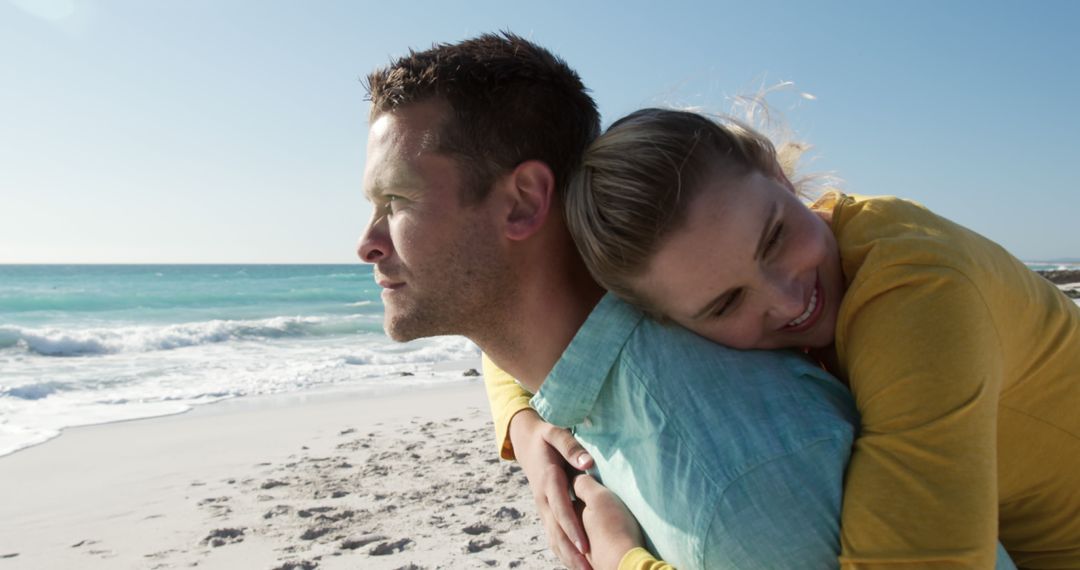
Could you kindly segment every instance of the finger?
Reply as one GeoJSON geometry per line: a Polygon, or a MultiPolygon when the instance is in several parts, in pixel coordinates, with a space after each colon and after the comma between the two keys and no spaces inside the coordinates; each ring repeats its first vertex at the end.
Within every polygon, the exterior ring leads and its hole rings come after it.
{"type": "Polygon", "coordinates": [[[573,485],[573,491],[578,498],[587,505],[601,493],[607,489],[589,474],[583,474],[574,478],[573,485]]]}
{"type": "Polygon", "coordinates": [[[545,479],[547,483],[544,492],[551,514],[561,531],[574,545],[577,551],[583,554],[587,553],[589,547],[583,525],[575,510],[569,494],[569,485],[565,472],[554,466],[550,466],[548,475],[545,479]]]}
{"type": "Polygon", "coordinates": [[[559,452],[570,465],[579,470],[584,470],[592,467],[594,462],[592,458],[568,430],[560,428],[553,427],[544,432],[543,437],[548,443],[552,447],[559,452]]]}
{"type": "Polygon", "coordinates": [[[591,566],[586,558],[571,541],[554,520],[551,509],[546,504],[544,509],[546,516],[542,516],[550,547],[563,564],[571,570],[591,570],[591,566]]]}
{"type": "Polygon", "coordinates": [[[571,570],[591,570],[591,566],[585,556],[577,550],[565,535],[560,532],[558,538],[549,536],[549,541],[552,549],[562,564],[571,570]]]}

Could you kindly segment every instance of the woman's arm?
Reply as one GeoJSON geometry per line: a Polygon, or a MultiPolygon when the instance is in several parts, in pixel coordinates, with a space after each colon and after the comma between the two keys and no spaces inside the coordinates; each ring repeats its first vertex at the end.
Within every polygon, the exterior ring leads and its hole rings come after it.
{"type": "Polygon", "coordinates": [[[676,570],[671,565],[661,560],[656,559],[652,554],[642,547],[636,547],[625,554],[622,558],[618,566],[618,570],[676,570]]]}
{"type": "Polygon", "coordinates": [[[581,475],[574,479],[574,489],[585,530],[593,546],[588,558],[594,570],[674,570],[670,565],[658,560],[642,547],[643,539],[637,521],[617,496],[589,475],[581,475]]]}
{"type": "Polygon", "coordinates": [[[507,460],[515,460],[513,447],[509,437],[509,428],[512,418],[520,411],[530,409],[529,402],[532,395],[519,385],[512,376],[499,368],[484,354],[482,360],[483,375],[498,442],[500,457],[507,460]]]}
{"type": "Polygon", "coordinates": [[[483,360],[484,377],[502,457],[510,460],[517,459],[526,475],[540,516],[547,533],[550,547],[568,568],[586,570],[590,567],[585,558],[589,544],[579,517],[573,508],[569,494],[568,470],[583,470],[593,466],[592,459],[568,431],[544,422],[529,405],[530,395],[507,373],[499,368],[484,355],[483,360]]]}
{"type": "Polygon", "coordinates": [[[841,535],[841,563],[844,568],[870,568],[899,566],[993,568],[997,536],[996,423],[998,398],[1004,376],[1000,342],[988,308],[977,287],[955,269],[931,266],[896,266],[879,269],[850,287],[837,331],[837,350],[842,371],[847,373],[863,421],[846,476],[841,535]]]}

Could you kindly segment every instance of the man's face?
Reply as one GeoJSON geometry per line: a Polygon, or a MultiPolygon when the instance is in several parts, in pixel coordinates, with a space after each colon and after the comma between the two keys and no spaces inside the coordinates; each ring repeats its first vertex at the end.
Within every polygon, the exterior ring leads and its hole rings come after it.
{"type": "Polygon", "coordinates": [[[374,264],[374,279],[383,288],[382,299],[385,306],[384,329],[397,342],[444,334],[469,334],[489,320],[492,313],[507,293],[508,273],[493,195],[475,205],[462,206],[462,185],[467,180],[456,160],[427,147],[436,141],[445,108],[437,103],[416,103],[379,115],[370,128],[364,179],[365,193],[375,210],[360,242],[357,250],[362,261],[374,264]]]}

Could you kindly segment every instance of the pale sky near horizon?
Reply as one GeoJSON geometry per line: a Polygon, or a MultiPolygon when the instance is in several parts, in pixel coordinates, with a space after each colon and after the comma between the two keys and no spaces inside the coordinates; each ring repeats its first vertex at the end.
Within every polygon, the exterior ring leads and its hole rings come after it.
{"type": "Polygon", "coordinates": [[[360,2],[65,0],[0,0],[0,263],[354,263],[354,245],[371,212],[361,194],[368,111],[359,77],[407,51],[490,31],[511,30],[550,48],[578,70],[598,101],[605,124],[643,105],[693,105],[720,112],[730,109],[732,97],[787,80],[796,87],[771,101],[818,157],[809,170],[834,172],[847,192],[906,196],[984,234],[1025,260],[1080,257],[1080,189],[1074,174],[1079,153],[1080,1],[1050,1],[646,2],[360,2]]]}

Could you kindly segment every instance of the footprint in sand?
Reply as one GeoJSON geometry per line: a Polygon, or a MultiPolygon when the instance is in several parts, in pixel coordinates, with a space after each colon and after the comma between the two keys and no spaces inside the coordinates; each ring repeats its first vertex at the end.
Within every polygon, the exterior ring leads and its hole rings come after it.
{"type": "Polygon", "coordinates": [[[369,550],[368,554],[372,556],[382,556],[404,551],[408,546],[414,542],[409,538],[404,538],[394,542],[383,542],[369,550]]]}
{"type": "Polygon", "coordinates": [[[385,536],[373,534],[352,535],[341,542],[340,549],[345,550],[355,550],[363,547],[375,542],[384,541],[387,539],[385,536]]]}
{"type": "Polygon", "coordinates": [[[151,559],[163,559],[180,552],[179,550],[175,549],[170,549],[144,555],[144,558],[151,559]]]}
{"type": "Polygon", "coordinates": [[[307,509],[303,509],[297,512],[297,516],[304,518],[309,518],[315,515],[325,513],[332,511],[336,509],[336,507],[328,506],[322,506],[318,507],[312,507],[307,509]]]}
{"type": "Polygon", "coordinates": [[[299,538],[302,540],[314,540],[323,536],[333,531],[332,527],[324,526],[326,527],[313,527],[306,530],[299,538]]]}
{"type": "Polygon", "coordinates": [[[242,542],[244,539],[245,528],[228,528],[216,529],[210,532],[208,536],[201,541],[201,544],[211,546],[217,548],[229,544],[242,542]]]}
{"type": "Polygon", "coordinates": [[[501,540],[495,537],[493,537],[487,540],[473,539],[469,541],[465,548],[465,553],[477,553],[502,544],[501,540]]]}
{"type": "Polygon", "coordinates": [[[498,519],[505,519],[516,520],[520,519],[525,515],[515,508],[503,506],[493,515],[498,519]]]}
{"type": "Polygon", "coordinates": [[[317,569],[319,565],[317,561],[289,561],[272,569],[273,570],[313,570],[317,569]]]}
{"type": "Polygon", "coordinates": [[[232,509],[228,505],[224,504],[230,501],[230,497],[224,496],[220,497],[209,497],[202,500],[197,503],[197,506],[207,508],[212,512],[212,516],[219,517],[225,517],[232,513],[232,509]]]}
{"type": "Polygon", "coordinates": [[[273,507],[262,515],[264,519],[270,519],[279,516],[287,515],[291,513],[293,509],[287,505],[280,505],[280,504],[273,507]]]}
{"type": "Polygon", "coordinates": [[[464,528],[463,532],[470,535],[478,535],[487,533],[491,531],[490,527],[484,524],[480,523],[476,523],[471,525],[464,528]]]}

